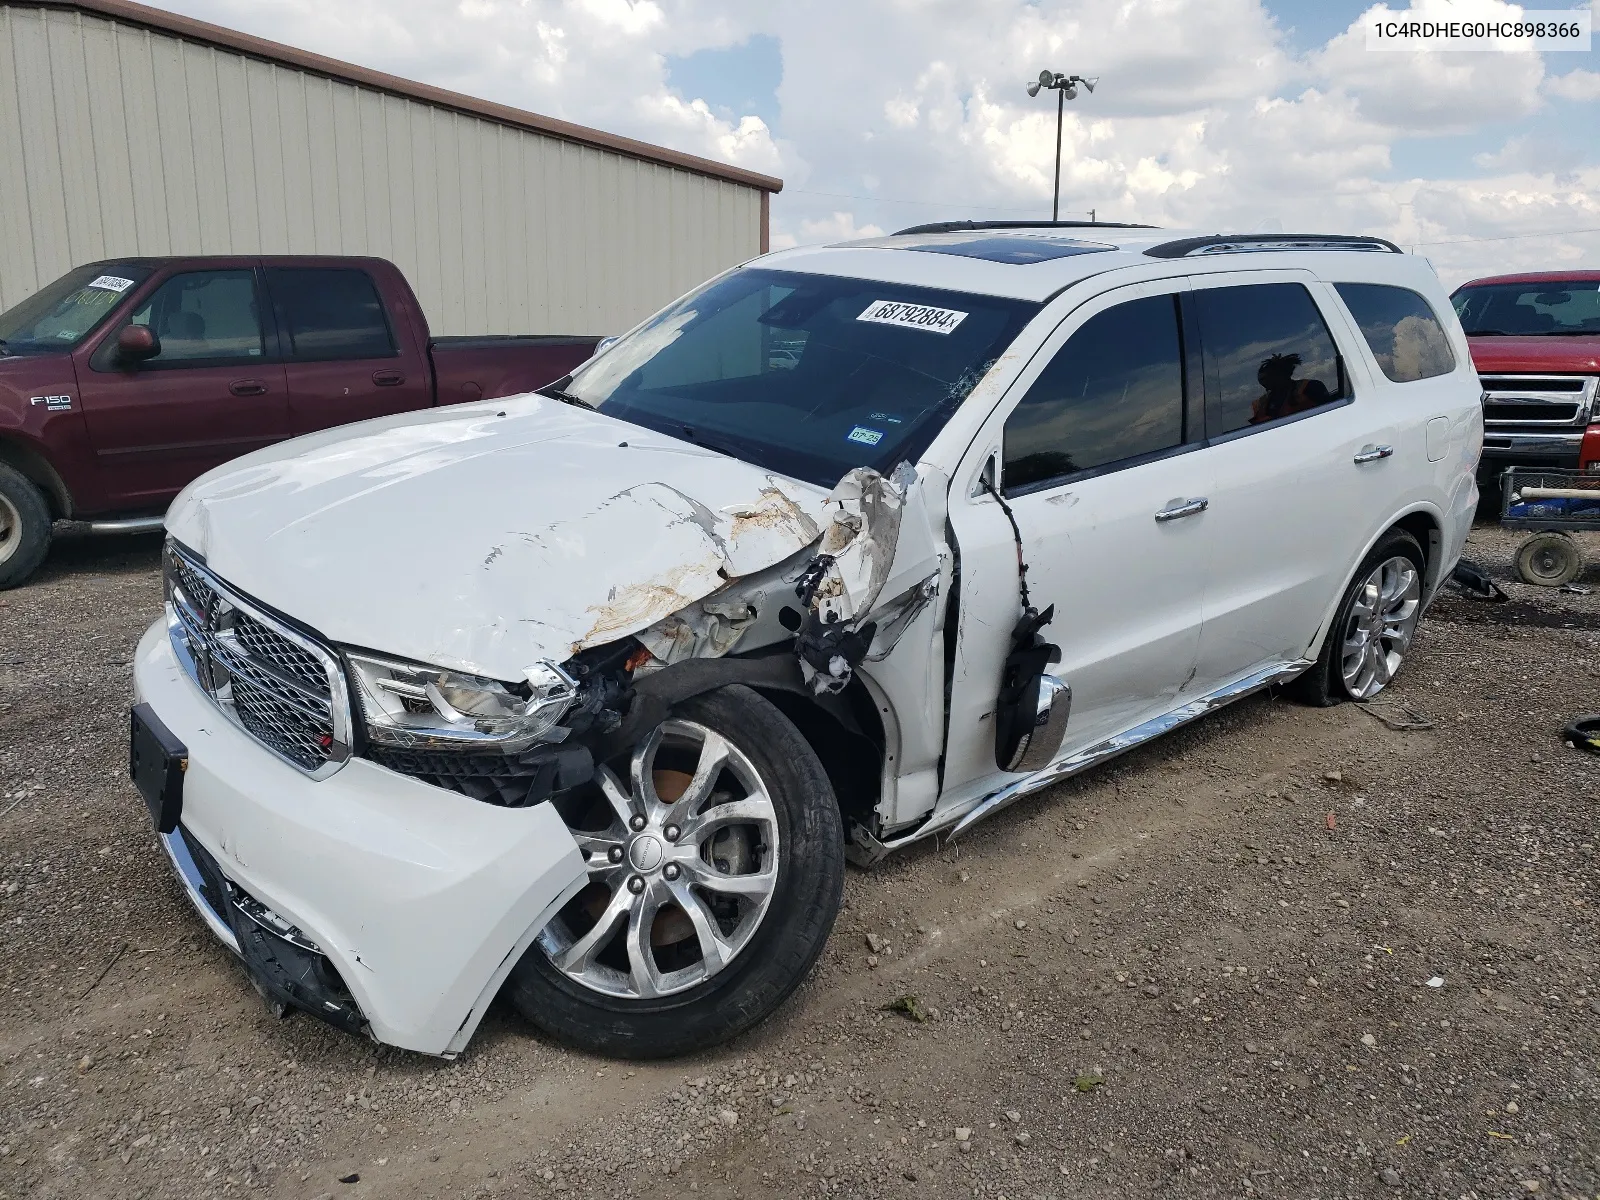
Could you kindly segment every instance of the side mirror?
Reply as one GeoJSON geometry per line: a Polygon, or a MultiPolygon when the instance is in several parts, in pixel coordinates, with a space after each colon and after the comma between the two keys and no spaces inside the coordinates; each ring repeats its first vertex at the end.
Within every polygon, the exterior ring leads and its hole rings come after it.
{"type": "Polygon", "coordinates": [[[130,364],[145,361],[158,355],[161,349],[159,339],[149,327],[140,325],[128,325],[119,332],[117,339],[117,357],[120,362],[130,364]]]}

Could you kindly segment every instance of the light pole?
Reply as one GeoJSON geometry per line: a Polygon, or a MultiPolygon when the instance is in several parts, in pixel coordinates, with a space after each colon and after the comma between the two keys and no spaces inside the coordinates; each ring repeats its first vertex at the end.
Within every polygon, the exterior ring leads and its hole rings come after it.
{"type": "Polygon", "coordinates": [[[1076,75],[1065,75],[1048,70],[1040,71],[1037,81],[1028,83],[1027,90],[1030,97],[1037,95],[1041,89],[1058,91],[1058,113],[1052,222],[1059,221],[1059,190],[1062,134],[1065,100],[1076,98],[1078,85],[1082,85],[1088,92],[1093,93],[1099,77],[1087,78],[1076,75]]]}

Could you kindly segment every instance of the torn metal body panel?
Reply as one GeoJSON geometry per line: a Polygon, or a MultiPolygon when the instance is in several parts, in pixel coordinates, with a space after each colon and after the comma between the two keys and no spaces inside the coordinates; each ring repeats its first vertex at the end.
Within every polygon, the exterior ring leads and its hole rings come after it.
{"type": "Polygon", "coordinates": [[[242,591],[340,642],[498,679],[519,679],[531,662],[563,662],[577,652],[633,635],[744,577],[781,563],[815,543],[828,519],[825,491],[606,416],[535,395],[368,422],[294,443],[297,454],[274,446],[199,479],[176,500],[168,519],[169,533],[242,591]]]}

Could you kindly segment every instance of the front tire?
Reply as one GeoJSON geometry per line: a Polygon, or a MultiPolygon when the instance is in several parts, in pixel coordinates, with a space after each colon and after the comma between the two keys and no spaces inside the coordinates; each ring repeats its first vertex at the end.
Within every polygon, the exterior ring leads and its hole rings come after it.
{"type": "Polygon", "coordinates": [[[636,1059],[670,1057],[699,1050],[735,1037],[767,1017],[802,982],[820,953],[843,900],[844,844],[841,816],[830,783],[814,751],[776,707],[748,688],[732,685],[685,701],[625,758],[601,766],[593,783],[554,800],[588,863],[590,883],[544,929],[508,977],[507,995],[528,1020],[562,1042],[597,1054],[636,1059]]]}
{"type": "Polygon", "coordinates": [[[1422,607],[1423,553],[1415,537],[1401,530],[1392,530],[1382,537],[1358,568],[1341,600],[1316,664],[1286,689],[1298,701],[1322,708],[1348,700],[1369,701],[1385,689],[1398,672],[1414,638],[1422,607]]]}
{"type": "Polygon", "coordinates": [[[44,497],[33,483],[13,468],[0,463],[0,590],[16,587],[31,576],[46,557],[52,538],[52,524],[49,509],[44,497]]]}

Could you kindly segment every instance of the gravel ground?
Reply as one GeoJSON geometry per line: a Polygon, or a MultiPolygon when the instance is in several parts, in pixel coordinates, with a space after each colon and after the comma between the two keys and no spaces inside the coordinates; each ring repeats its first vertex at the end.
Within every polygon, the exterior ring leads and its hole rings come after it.
{"type": "Polygon", "coordinates": [[[665,1065],[607,1064],[544,1043],[509,1011],[494,1010],[466,1056],[449,1064],[370,1045],[303,1018],[273,1019],[173,884],[125,773],[124,725],[133,642],[159,606],[156,540],[62,543],[36,583],[0,597],[0,988],[0,1197],[370,1197],[694,1194],[896,1197],[1282,1196],[1595,1197],[1600,1188],[1600,997],[1596,834],[1600,761],[1562,745],[1558,727],[1571,713],[1600,709],[1600,572],[1589,570],[1587,596],[1523,587],[1509,575],[1514,537],[1484,526],[1468,550],[1513,596],[1507,605],[1442,599],[1384,705],[1313,710],[1259,696],[995,818],[955,845],[931,844],[849,877],[845,911],[815,976],[772,1022],[723,1051],[665,1065]],[[1388,728],[1409,709],[1432,722],[1426,731],[1388,728]],[[908,995],[925,1021],[883,1006],[908,995]]]}

